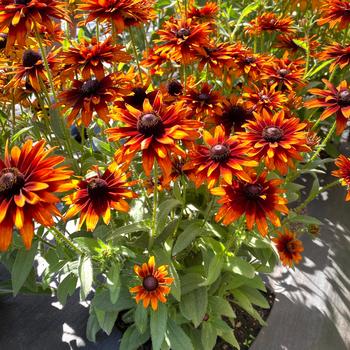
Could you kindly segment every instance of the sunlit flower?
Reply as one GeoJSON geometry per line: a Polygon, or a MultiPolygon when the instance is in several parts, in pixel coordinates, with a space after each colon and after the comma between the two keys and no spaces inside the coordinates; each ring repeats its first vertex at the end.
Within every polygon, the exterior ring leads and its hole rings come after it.
{"type": "Polygon", "coordinates": [[[323,90],[316,88],[310,89],[309,92],[314,95],[319,96],[318,98],[309,100],[304,103],[307,108],[317,108],[321,107],[325,109],[319,118],[323,120],[335,114],[336,116],[336,126],[337,134],[341,134],[343,132],[350,117],[350,90],[346,81],[345,80],[340,83],[338,87],[336,87],[327,80],[324,79],[322,80],[328,89],[323,90]]]}
{"type": "Polygon", "coordinates": [[[341,155],[336,159],[335,164],[338,168],[339,169],[332,171],[332,175],[341,179],[340,181],[342,185],[347,187],[347,190],[346,201],[350,201],[350,159],[344,156],[345,155],[341,155]]]}
{"type": "Polygon", "coordinates": [[[41,25],[46,27],[47,32],[54,33],[55,29],[55,20],[63,20],[70,21],[66,8],[66,3],[54,0],[16,0],[15,2],[4,0],[0,4],[0,32],[8,32],[7,45],[8,49],[12,48],[15,43],[19,45],[25,45],[28,36],[36,25],[37,26],[41,25]]]}
{"type": "Polygon", "coordinates": [[[194,149],[190,151],[189,160],[183,169],[190,171],[191,177],[197,188],[206,181],[208,184],[208,188],[211,188],[222,178],[226,183],[231,184],[234,177],[247,181],[251,180],[248,174],[243,167],[254,167],[259,164],[255,161],[247,158],[247,149],[236,136],[227,137],[223,126],[216,126],[214,136],[207,131],[203,130],[204,145],[197,145],[194,149]]]}
{"type": "Polygon", "coordinates": [[[128,92],[127,88],[128,82],[122,74],[110,74],[100,80],[92,78],[84,81],[78,80],[73,80],[72,87],[71,89],[61,92],[58,97],[59,104],[64,106],[63,111],[71,110],[67,118],[68,125],[72,125],[77,118],[79,124],[82,122],[87,128],[92,120],[94,110],[100,118],[107,123],[109,122],[109,111],[107,103],[113,101],[116,96],[120,96],[128,92]]]}
{"type": "Polygon", "coordinates": [[[335,43],[324,48],[322,52],[320,53],[319,58],[322,60],[328,60],[333,59],[333,61],[330,65],[330,72],[333,72],[336,67],[338,67],[342,69],[348,66],[350,62],[350,45],[345,45],[345,46],[335,42],[335,43]]]}
{"type": "Polygon", "coordinates": [[[234,181],[232,185],[226,185],[212,189],[210,193],[221,197],[218,202],[221,206],[216,216],[217,221],[222,221],[224,225],[228,225],[235,221],[245,214],[247,226],[248,230],[253,230],[254,223],[256,225],[261,235],[265,236],[268,231],[268,224],[266,219],[268,218],[273,225],[277,226],[281,226],[280,219],[276,213],[288,214],[287,201],[282,195],[285,191],[279,188],[283,181],[279,179],[266,180],[267,172],[263,172],[260,176],[253,174],[250,175],[252,179],[251,181],[234,181]]]}
{"type": "Polygon", "coordinates": [[[22,237],[25,247],[29,250],[34,234],[34,224],[33,220],[44,226],[50,226],[54,225],[53,216],[61,216],[55,204],[59,203],[59,198],[54,195],[54,193],[64,192],[72,188],[70,178],[73,173],[64,166],[56,167],[64,161],[64,158],[59,156],[49,156],[54,149],[45,150],[45,142],[41,141],[35,144],[31,140],[27,140],[21,149],[15,145],[10,152],[6,143],[4,160],[0,160],[0,251],[6,251],[10,244],[12,239],[13,226],[17,228],[22,237]]]}
{"type": "Polygon", "coordinates": [[[143,56],[144,58],[140,63],[141,66],[146,68],[150,70],[149,71],[151,75],[155,75],[156,74],[161,76],[165,73],[165,68],[161,67],[169,60],[169,58],[167,53],[159,52],[159,48],[156,44],[152,47],[145,51],[143,56]]]}
{"type": "Polygon", "coordinates": [[[167,301],[165,296],[170,293],[170,286],[173,282],[174,279],[168,276],[167,266],[165,265],[159,266],[157,269],[155,266],[155,260],[152,255],[149,259],[148,263],[141,264],[143,266],[135,265],[134,270],[137,276],[142,280],[142,284],[129,289],[131,293],[137,293],[135,299],[138,304],[141,299],[143,302],[143,307],[147,309],[150,303],[152,308],[155,312],[158,307],[158,301],[164,303],[167,301]]]}
{"type": "Polygon", "coordinates": [[[200,22],[214,22],[217,15],[219,9],[217,3],[213,2],[209,2],[205,3],[205,5],[201,7],[197,7],[195,4],[195,1],[191,1],[190,4],[189,9],[187,13],[187,18],[192,18],[199,21],[200,22]]]}
{"type": "Polygon", "coordinates": [[[83,17],[87,13],[87,18],[83,23],[88,23],[95,20],[98,20],[102,22],[112,22],[115,28],[118,33],[122,32],[126,27],[135,26],[145,23],[153,19],[156,13],[153,7],[156,2],[153,0],[87,0],[78,4],[78,11],[80,11],[79,17],[83,17]]]}
{"type": "Polygon", "coordinates": [[[281,87],[282,91],[287,90],[293,91],[296,87],[299,88],[305,85],[303,78],[304,73],[303,60],[295,60],[293,61],[287,58],[283,58],[281,59],[275,59],[273,63],[266,67],[261,77],[262,79],[270,81],[277,84],[281,87]]]}
{"type": "Polygon", "coordinates": [[[346,0],[328,0],[323,2],[321,8],[321,17],[316,21],[320,25],[329,24],[330,28],[334,28],[338,23],[339,29],[343,29],[347,28],[350,22],[350,2],[346,0]]]}
{"type": "Polygon", "coordinates": [[[72,77],[78,72],[82,73],[82,78],[85,80],[89,79],[94,74],[99,81],[105,77],[104,64],[112,65],[122,62],[128,62],[132,57],[124,51],[122,45],[112,45],[112,37],[107,37],[103,42],[99,42],[94,38],[90,40],[83,39],[79,43],[73,42],[71,47],[61,54],[61,59],[64,64],[64,73],[68,74],[72,77]]]}
{"type": "Polygon", "coordinates": [[[299,6],[301,11],[305,11],[307,8],[307,7],[311,5],[311,8],[315,10],[318,10],[321,4],[322,0],[289,0],[288,2],[290,6],[294,9],[297,9],[299,6]]]}
{"type": "Polygon", "coordinates": [[[283,265],[291,267],[295,264],[297,264],[303,259],[300,253],[304,251],[304,248],[302,242],[296,238],[296,234],[292,232],[285,228],[283,232],[278,232],[278,236],[272,239],[272,240],[276,245],[281,261],[283,265]]]}
{"type": "Polygon", "coordinates": [[[235,58],[235,68],[238,69],[233,69],[233,73],[239,74],[240,75],[244,74],[253,79],[258,79],[265,69],[265,67],[269,65],[272,59],[271,57],[267,57],[266,55],[256,54],[250,50],[246,50],[242,52],[237,54],[235,58]]]}
{"type": "Polygon", "coordinates": [[[187,20],[183,19],[172,19],[164,22],[161,28],[157,33],[159,37],[155,42],[160,44],[158,49],[154,52],[167,55],[174,61],[189,64],[195,57],[195,49],[199,47],[208,45],[209,40],[208,38],[210,31],[209,22],[199,24],[188,18],[187,20]]]}
{"type": "Polygon", "coordinates": [[[291,17],[282,15],[278,17],[276,14],[269,12],[263,14],[257,17],[251,21],[245,29],[245,31],[251,35],[258,35],[265,31],[268,32],[275,32],[290,33],[295,32],[295,29],[292,27],[294,22],[291,17]]]}
{"type": "Polygon", "coordinates": [[[293,54],[305,54],[305,48],[303,48],[303,45],[306,45],[308,48],[311,56],[314,56],[316,52],[315,53],[316,49],[320,46],[320,43],[316,40],[315,39],[316,36],[308,37],[299,37],[288,34],[282,34],[284,35],[279,35],[277,38],[277,42],[275,45],[275,47],[283,49],[293,54]]]}
{"type": "Polygon", "coordinates": [[[120,109],[117,113],[113,115],[114,119],[122,122],[125,126],[111,128],[106,130],[110,141],[117,141],[124,139],[123,146],[116,152],[116,160],[118,163],[131,160],[137,152],[142,151],[143,167],[147,176],[151,176],[150,175],[155,159],[166,176],[170,175],[172,169],[171,158],[171,154],[176,154],[183,157],[187,156],[178,143],[179,140],[191,141],[195,139],[199,136],[198,129],[202,124],[197,121],[188,119],[190,112],[187,108],[185,108],[183,102],[177,102],[168,106],[163,104],[162,94],[159,91],[152,106],[147,98],[143,104],[143,110],[139,110],[127,104],[125,110],[120,109]]]}
{"type": "Polygon", "coordinates": [[[259,87],[255,84],[251,84],[251,87],[248,86],[244,88],[243,98],[245,98],[247,108],[252,110],[260,114],[263,110],[270,113],[279,109],[283,108],[284,104],[289,100],[281,91],[276,91],[277,83],[271,84],[273,85],[259,87]]]}
{"type": "Polygon", "coordinates": [[[134,184],[134,182],[127,182],[128,176],[119,169],[114,167],[109,167],[102,175],[96,168],[96,174],[78,182],[74,193],[64,198],[65,203],[71,207],[64,216],[67,220],[79,214],[80,218],[78,226],[80,230],[85,221],[88,232],[94,230],[101,217],[107,226],[111,218],[111,209],[125,212],[129,212],[129,205],[125,199],[134,198],[138,196],[128,188],[134,184]]]}
{"type": "Polygon", "coordinates": [[[221,100],[222,98],[219,92],[214,90],[207,82],[199,86],[194,84],[189,84],[186,91],[186,95],[183,96],[182,99],[186,104],[193,112],[197,118],[197,119],[202,120],[207,116],[220,111],[221,107],[221,100]]]}
{"type": "MultiPolygon", "coordinates": [[[[18,63],[14,63],[12,66],[8,66],[9,71],[13,71],[14,75],[11,79],[6,88],[15,88],[20,87],[23,82],[29,83],[32,88],[37,92],[41,91],[43,87],[42,85],[48,81],[48,77],[41,54],[39,52],[28,49],[23,52],[22,60],[18,63]]],[[[48,63],[51,73],[57,73],[59,66],[59,60],[57,56],[59,50],[48,52],[47,59],[48,63]]]]}
{"type": "Polygon", "coordinates": [[[286,175],[289,167],[294,168],[294,160],[304,160],[300,153],[310,151],[310,149],[306,144],[306,134],[305,129],[308,124],[300,122],[297,117],[286,117],[284,111],[280,111],[274,114],[264,111],[260,114],[254,113],[255,119],[248,121],[244,126],[247,131],[238,133],[240,138],[250,149],[250,155],[255,159],[259,161],[264,161],[268,169],[273,170],[278,170],[282,175],[286,175]]]}

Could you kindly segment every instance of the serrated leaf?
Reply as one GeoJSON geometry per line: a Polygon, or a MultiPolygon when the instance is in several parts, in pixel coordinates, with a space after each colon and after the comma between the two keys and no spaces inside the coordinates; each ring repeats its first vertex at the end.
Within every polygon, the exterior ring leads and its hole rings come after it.
{"type": "Polygon", "coordinates": [[[160,350],[164,339],[167,327],[167,321],[168,315],[167,311],[167,306],[163,304],[159,303],[158,304],[158,308],[156,311],[152,310],[150,312],[150,327],[152,343],[152,349],[155,350],[160,350]]]}
{"type": "Polygon", "coordinates": [[[225,316],[230,318],[234,318],[235,314],[229,302],[225,299],[219,296],[210,296],[209,299],[209,304],[213,313],[217,314],[221,316],[225,316]]]}

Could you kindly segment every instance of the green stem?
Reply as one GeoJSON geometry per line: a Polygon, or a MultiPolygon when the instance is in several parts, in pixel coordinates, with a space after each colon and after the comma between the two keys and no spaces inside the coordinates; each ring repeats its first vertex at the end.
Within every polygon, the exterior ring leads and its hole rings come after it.
{"type": "Polygon", "coordinates": [[[50,247],[55,249],[56,247],[56,246],[47,241],[41,237],[37,235],[35,237],[40,241],[50,247]]]}
{"type": "Polygon", "coordinates": [[[57,238],[58,238],[65,242],[67,245],[68,246],[79,255],[84,255],[84,252],[74,245],[72,241],[71,241],[60,231],[55,227],[54,226],[50,228],[51,233],[57,238]]]}
{"type": "Polygon", "coordinates": [[[143,85],[142,71],[141,69],[139,60],[136,48],[134,35],[133,34],[131,27],[129,27],[129,31],[132,45],[138,69],[141,83],[143,85]]]}
{"type": "Polygon", "coordinates": [[[156,235],[156,221],[158,202],[158,165],[156,161],[155,160],[154,167],[154,181],[153,179],[154,185],[153,204],[152,222],[151,226],[149,244],[148,248],[149,252],[153,245],[154,239],[156,235]]]}

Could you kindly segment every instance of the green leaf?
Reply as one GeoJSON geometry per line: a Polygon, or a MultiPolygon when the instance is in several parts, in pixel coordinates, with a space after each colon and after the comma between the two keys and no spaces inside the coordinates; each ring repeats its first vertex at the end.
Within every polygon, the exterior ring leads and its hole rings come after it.
{"type": "Polygon", "coordinates": [[[204,281],[204,279],[202,275],[198,273],[189,273],[180,277],[181,283],[181,289],[182,295],[186,294],[198,288],[204,281]]]}
{"type": "Polygon", "coordinates": [[[152,343],[152,349],[155,350],[160,350],[163,342],[164,340],[165,334],[167,327],[167,320],[168,316],[167,311],[167,306],[163,304],[159,303],[158,304],[158,308],[156,311],[152,310],[150,312],[150,327],[152,343]]]}
{"type": "Polygon", "coordinates": [[[113,157],[115,150],[113,150],[111,144],[104,142],[99,139],[95,137],[94,136],[92,140],[93,142],[93,143],[97,149],[98,150],[102,153],[111,156],[109,157],[113,157]]]}
{"type": "Polygon", "coordinates": [[[90,257],[86,256],[82,256],[80,260],[79,269],[79,278],[81,287],[80,288],[80,295],[82,300],[85,300],[92,288],[93,278],[93,270],[92,263],[90,257]]]}
{"type": "Polygon", "coordinates": [[[110,292],[110,297],[113,304],[118,300],[121,288],[120,283],[120,264],[117,262],[115,262],[110,269],[107,274],[107,285],[110,292]]]}
{"type": "Polygon", "coordinates": [[[201,340],[203,348],[203,350],[212,350],[214,347],[216,343],[217,337],[217,333],[216,329],[212,323],[208,321],[207,322],[203,322],[201,332],[201,340]]]}
{"type": "Polygon", "coordinates": [[[111,303],[110,298],[110,294],[108,290],[97,289],[95,293],[94,297],[92,301],[92,305],[96,308],[106,311],[117,311],[117,312],[131,308],[135,305],[135,301],[131,297],[129,290],[125,288],[121,289],[118,300],[115,304],[111,303]]]}
{"type": "Polygon", "coordinates": [[[207,279],[200,285],[203,286],[207,286],[213,284],[217,279],[220,275],[224,262],[224,258],[223,254],[216,254],[212,259],[209,264],[207,279]]]}
{"type": "Polygon", "coordinates": [[[157,232],[160,233],[162,232],[167,222],[169,214],[170,214],[171,210],[182,204],[179,200],[173,199],[168,199],[160,204],[159,207],[159,211],[157,214],[157,232]]]}
{"type": "Polygon", "coordinates": [[[113,239],[122,235],[126,235],[131,233],[140,232],[144,232],[150,230],[144,224],[140,223],[135,223],[127,225],[126,225],[116,229],[108,235],[107,234],[106,240],[108,241],[113,239]]]}
{"type": "Polygon", "coordinates": [[[97,309],[95,309],[95,312],[100,326],[109,336],[112,331],[116,321],[118,314],[117,312],[111,311],[110,312],[97,309]]]}
{"type": "Polygon", "coordinates": [[[238,257],[232,256],[228,256],[224,267],[224,270],[232,272],[237,274],[242,275],[248,278],[253,278],[255,275],[255,270],[251,264],[250,264],[246,261],[238,257]]]}
{"type": "Polygon", "coordinates": [[[67,297],[73,295],[76,288],[77,281],[77,277],[74,274],[70,274],[64,278],[59,284],[59,285],[57,289],[57,297],[59,301],[62,305],[66,304],[67,297]]]}
{"type": "Polygon", "coordinates": [[[147,330],[148,324],[148,309],[144,308],[142,303],[138,303],[136,308],[134,318],[135,324],[139,332],[142,334],[147,330]]]}
{"type": "Polygon", "coordinates": [[[308,50],[309,52],[309,47],[307,42],[299,39],[292,39],[295,44],[307,52],[308,50]]]}
{"type": "Polygon", "coordinates": [[[21,130],[17,132],[17,133],[12,136],[11,141],[13,142],[17,140],[21,135],[26,133],[34,127],[32,126],[27,127],[21,128],[21,130]]]}
{"type": "Polygon", "coordinates": [[[65,140],[66,135],[64,127],[64,122],[61,115],[60,114],[57,109],[50,109],[49,114],[50,118],[50,122],[52,130],[57,138],[65,140]]]}
{"type": "Polygon", "coordinates": [[[201,324],[206,313],[207,312],[208,300],[207,288],[202,287],[193,291],[182,296],[180,304],[180,310],[183,316],[189,320],[193,322],[193,323],[196,328],[201,324]]]}
{"type": "Polygon", "coordinates": [[[175,231],[178,226],[179,219],[175,219],[167,224],[162,232],[155,238],[155,242],[153,242],[157,245],[164,243],[167,239],[168,237],[173,235],[175,231]]]}
{"type": "Polygon", "coordinates": [[[235,314],[229,302],[225,299],[221,297],[217,296],[210,296],[209,299],[209,304],[213,313],[214,313],[221,316],[225,316],[230,318],[234,318],[235,314]]]}
{"type": "Polygon", "coordinates": [[[16,296],[25,282],[29,274],[33,267],[33,263],[35,256],[37,252],[37,247],[38,243],[34,242],[30,250],[28,251],[24,249],[19,249],[16,255],[15,261],[11,271],[12,287],[14,296],[16,296]]]}
{"type": "Polygon", "coordinates": [[[292,216],[289,220],[289,222],[294,222],[301,223],[309,225],[310,224],[319,225],[323,225],[323,223],[319,220],[316,218],[310,216],[304,215],[294,215],[296,216],[292,216]]]}
{"type": "Polygon", "coordinates": [[[228,343],[237,349],[240,349],[240,346],[233,332],[233,330],[229,331],[231,332],[226,332],[222,333],[221,338],[225,340],[228,343]]]}
{"type": "Polygon", "coordinates": [[[172,255],[174,256],[176,255],[183,250],[192,243],[192,241],[204,231],[201,223],[197,222],[196,222],[189,224],[186,228],[178,237],[172,251],[172,255]]]}
{"type": "Polygon", "coordinates": [[[243,286],[238,289],[250,300],[250,302],[253,304],[266,309],[270,308],[270,306],[266,299],[259,291],[254,288],[251,288],[247,286],[243,286]]]}
{"type": "Polygon", "coordinates": [[[77,244],[79,247],[92,253],[96,250],[95,249],[99,247],[99,245],[96,239],[88,237],[77,237],[73,239],[77,244]]]}
{"type": "Polygon", "coordinates": [[[89,316],[87,324],[86,335],[88,340],[92,342],[96,342],[96,335],[99,330],[100,330],[100,326],[96,315],[95,313],[91,313],[89,316]]]}
{"type": "Polygon", "coordinates": [[[253,2],[248,5],[243,9],[239,18],[236,23],[234,30],[230,36],[234,38],[235,34],[239,28],[239,26],[245,17],[249,15],[252,12],[256,10],[259,6],[259,2],[253,2]]]}
{"type": "Polygon", "coordinates": [[[149,331],[147,331],[142,334],[139,332],[135,325],[131,325],[124,333],[120,344],[119,350],[136,350],[142,345],[149,339],[149,331]]]}
{"type": "Polygon", "coordinates": [[[312,69],[310,69],[305,78],[307,79],[312,77],[318,73],[320,71],[332,63],[333,59],[329,60],[328,60],[321,63],[317,63],[312,69]]]}
{"type": "Polygon", "coordinates": [[[168,320],[168,325],[166,334],[172,350],[194,350],[191,340],[179,325],[178,325],[171,319],[168,320]]]}

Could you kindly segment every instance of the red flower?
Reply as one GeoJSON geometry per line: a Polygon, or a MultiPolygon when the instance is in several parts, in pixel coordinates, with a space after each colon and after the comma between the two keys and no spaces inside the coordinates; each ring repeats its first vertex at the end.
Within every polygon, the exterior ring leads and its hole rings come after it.
{"type": "Polygon", "coordinates": [[[335,164],[339,169],[332,172],[332,175],[341,179],[341,183],[342,185],[347,187],[347,190],[346,201],[350,201],[350,159],[344,156],[345,155],[341,155],[336,159],[335,164]]]}

